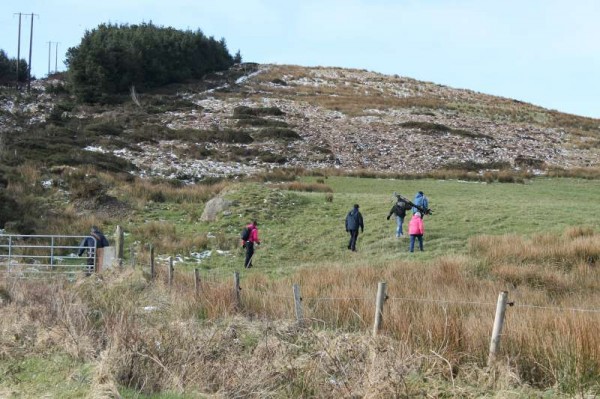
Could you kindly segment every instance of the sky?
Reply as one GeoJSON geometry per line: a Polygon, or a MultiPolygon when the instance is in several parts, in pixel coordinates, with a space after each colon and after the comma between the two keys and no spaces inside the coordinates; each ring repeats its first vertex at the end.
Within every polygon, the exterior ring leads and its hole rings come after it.
{"type": "MultiPolygon", "coordinates": [[[[56,63],[56,42],[58,42],[58,71],[65,70],[65,50],[79,44],[86,30],[92,30],[101,23],[136,24],[144,22],[185,30],[201,30],[207,37],[224,38],[232,56],[239,50],[244,60],[249,62],[356,68],[392,75],[397,75],[514,99],[572,114],[600,118],[600,0],[259,0],[0,0],[0,46],[12,59],[17,57],[18,13],[35,14],[33,23],[32,72],[37,77],[47,76],[50,40],[50,70],[54,72],[56,63]]],[[[21,35],[21,58],[28,59],[31,16],[22,16],[21,35]]]]}

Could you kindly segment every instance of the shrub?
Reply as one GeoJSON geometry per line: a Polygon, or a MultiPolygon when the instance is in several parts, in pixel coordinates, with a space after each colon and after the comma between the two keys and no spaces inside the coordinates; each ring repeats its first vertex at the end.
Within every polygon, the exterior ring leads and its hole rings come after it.
{"type": "Polygon", "coordinates": [[[288,127],[287,122],[274,120],[259,118],[242,118],[237,121],[237,126],[243,126],[262,127],[266,127],[283,128],[288,127]]]}
{"type": "Polygon", "coordinates": [[[84,128],[84,132],[88,134],[97,135],[104,135],[115,136],[121,134],[123,130],[123,126],[115,122],[109,121],[99,121],[101,122],[93,123],[88,125],[84,128]]]}
{"type": "Polygon", "coordinates": [[[521,167],[528,168],[543,169],[545,166],[545,162],[542,160],[525,156],[520,155],[516,157],[514,161],[516,165],[521,167]]]}
{"type": "Polygon", "coordinates": [[[454,129],[446,126],[442,124],[427,122],[411,121],[400,123],[401,128],[402,127],[413,129],[417,129],[425,133],[433,134],[437,134],[448,133],[464,137],[473,138],[477,138],[494,139],[491,136],[480,133],[476,133],[472,132],[462,129],[454,129]]]}
{"type": "Polygon", "coordinates": [[[301,136],[293,130],[284,128],[265,128],[267,129],[262,129],[258,132],[253,134],[256,139],[264,141],[272,140],[288,142],[293,141],[302,140],[301,136]]]}
{"type": "Polygon", "coordinates": [[[510,163],[506,161],[501,161],[479,162],[471,160],[463,161],[452,162],[448,163],[443,166],[444,169],[454,170],[475,171],[495,169],[499,170],[508,169],[511,167],[510,163]]]}
{"type": "Polygon", "coordinates": [[[255,108],[244,106],[239,106],[234,109],[233,118],[243,118],[249,116],[265,116],[267,115],[278,116],[285,115],[283,111],[276,107],[263,107],[255,108]]]}
{"type": "Polygon", "coordinates": [[[283,86],[287,86],[287,83],[283,80],[279,78],[278,78],[271,80],[271,83],[283,86]]]}
{"type": "Polygon", "coordinates": [[[283,164],[287,162],[287,158],[284,156],[276,153],[270,152],[263,152],[259,154],[258,158],[262,161],[268,163],[272,163],[283,164]]]}

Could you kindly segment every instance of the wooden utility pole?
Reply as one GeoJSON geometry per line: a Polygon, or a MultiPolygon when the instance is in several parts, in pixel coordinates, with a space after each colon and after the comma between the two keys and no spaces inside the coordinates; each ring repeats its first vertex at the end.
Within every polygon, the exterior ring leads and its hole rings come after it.
{"type": "Polygon", "coordinates": [[[28,84],[27,88],[28,92],[30,92],[31,84],[31,68],[32,52],[33,32],[33,24],[34,16],[38,14],[31,13],[30,36],[29,58],[28,71],[28,84]]]}
{"type": "Polygon", "coordinates": [[[52,42],[50,41],[46,42],[48,43],[48,76],[50,75],[51,61],[51,46],[52,42]]]}
{"type": "Polygon", "coordinates": [[[16,83],[17,91],[19,88],[19,76],[20,56],[20,52],[21,32],[21,19],[22,13],[16,13],[18,14],[14,14],[19,16],[18,30],[18,46],[17,51],[16,72],[16,83]]]}
{"type": "Polygon", "coordinates": [[[61,42],[55,42],[55,66],[54,73],[57,73],[57,58],[58,48],[58,44],[61,42]]]}

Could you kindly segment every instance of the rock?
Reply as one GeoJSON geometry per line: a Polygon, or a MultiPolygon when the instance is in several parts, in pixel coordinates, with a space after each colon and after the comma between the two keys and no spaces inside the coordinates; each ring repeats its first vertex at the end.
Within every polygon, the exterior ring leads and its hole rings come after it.
{"type": "Polygon", "coordinates": [[[234,203],[221,197],[215,197],[207,202],[204,209],[203,213],[201,216],[200,220],[205,221],[215,221],[218,214],[224,211],[230,207],[234,203]]]}

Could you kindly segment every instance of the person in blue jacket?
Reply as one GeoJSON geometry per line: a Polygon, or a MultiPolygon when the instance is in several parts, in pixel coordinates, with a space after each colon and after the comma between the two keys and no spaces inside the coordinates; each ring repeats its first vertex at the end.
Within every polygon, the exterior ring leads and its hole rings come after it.
{"type": "Polygon", "coordinates": [[[428,210],[429,208],[428,198],[424,195],[423,191],[419,191],[415,196],[413,203],[415,206],[412,207],[412,211],[413,215],[418,212],[421,214],[421,217],[424,217],[426,213],[425,210],[428,210]],[[417,208],[419,207],[423,209],[421,209],[417,208]]]}
{"type": "Polygon", "coordinates": [[[350,235],[350,240],[348,245],[348,249],[356,252],[356,243],[358,236],[358,231],[360,227],[362,233],[364,231],[364,227],[363,218],[359,210],[359,205],[355,204],[352,210],[348,214],[346,218],[345,225],[346,230],[350,235]]]}

